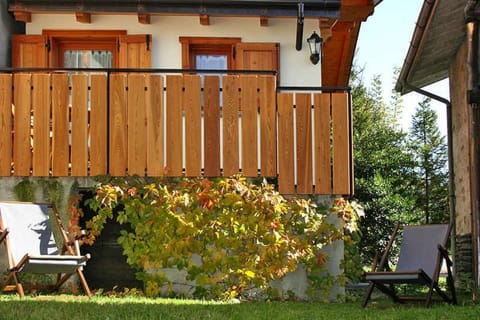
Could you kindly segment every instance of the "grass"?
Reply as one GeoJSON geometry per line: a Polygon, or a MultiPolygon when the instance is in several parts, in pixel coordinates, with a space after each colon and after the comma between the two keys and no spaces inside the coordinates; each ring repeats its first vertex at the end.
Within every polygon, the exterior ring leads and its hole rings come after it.
{"type": "Polygon", "coordinates": [[[326,319],[330,320],[345,319],[477,319],[479,312],[479,308],[470,302],[466,302],[458,306],[453,306],[442,303],[435,303],[429,310],[418,304],[400,305],[394,305],[385,300],[374,300],[365,310],[361,306],[361,301],[328,304],[315,302],[311,303],[301,302],[264,302],[226,303],[173,299],[150,299],[139,297],[114,297],[96,296],[90,299],[83,297],[69,295],[47,296],[31,296],[21,299],[15,295],[0,295],[0,319],[27,319],[44,320],[67,319],[71,320],[100,319],[104,320],[123,319],[187,319],[191,320],[200,319],[254,319],[292,319],[296,320],[307,319],[326,319]]]}

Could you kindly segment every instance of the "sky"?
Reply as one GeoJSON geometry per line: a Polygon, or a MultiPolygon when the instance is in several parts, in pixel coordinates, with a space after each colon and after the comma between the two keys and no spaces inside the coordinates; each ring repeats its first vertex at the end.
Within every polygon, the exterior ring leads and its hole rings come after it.
{"type": "MultiPolygon", "coordinates": [[[[383,0],[375,9],[375,13],[362,23],[357,44],[357,50],[355,58],[355,63],[364,69],[363,79],[365,84],[369,85],[374,75],[379,75],[382,81],[385,101],[389,101],[394,84],[393,73],[394,67],[402,67],[404,60],[406,56],[417,20],[424,0],[383,0]]],[[[404,103],[402,125],[407,131],[410,127],[412,116],[418,103],[425,97],[414,92],[403,96],[404,103]]],[[[426,90],[449,100],[448,80],[444,80],[438,83],[422,88],[426,90]]],[[[432,107],[437,113],[439,119],[438,124],[441,131],[445,136],[446,130],[446,117],[445,105],[432,100],[432,107]]]]}

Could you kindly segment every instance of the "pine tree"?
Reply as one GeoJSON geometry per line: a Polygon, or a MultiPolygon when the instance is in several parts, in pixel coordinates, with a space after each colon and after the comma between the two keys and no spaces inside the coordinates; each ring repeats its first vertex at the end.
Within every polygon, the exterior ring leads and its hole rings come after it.
{"type": "Polygon", "coordinates": [[[392,96],[392,104],[386,104],[382,97],[382,82],[378,76],[374,77],[369,87],[363,83],[361,70],[354,66],[351,76],[350,83],[352,90],[353,114],[353,129],[355,169],[355,197],[365,208],[366,216],[361,222],[362,237],[359,245],[364,262],[369,264],[375,255],[383,250],[395,222],[410,223],[418,214],[415,209],[415,197],[412,191],[413,164],[410,153],[406,145],[407,134],[400,129],[398,117],[401,109],[401,99],[397,96],[392,96]]]}
{"type": "Polygon", "coordinates": [[[413,156],[415,163],[415,170],[417,177],[414,183],[417,193],[416,206],[423,211],[424,223],[437,223],[448,222],[449,218],[448,203],[448,188],[447,147],[444,136],[440,132],[438,125],[438,116],[431,106],[431,98],[426,98],[418,104],[414,117],[413,116],[409,136],[409,148],[413,156]]]}

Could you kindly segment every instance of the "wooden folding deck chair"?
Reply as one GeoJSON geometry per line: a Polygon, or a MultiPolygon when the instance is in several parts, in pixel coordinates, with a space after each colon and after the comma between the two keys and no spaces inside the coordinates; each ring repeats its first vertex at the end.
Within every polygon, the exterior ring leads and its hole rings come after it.
{"type": "Polygon", "coordinates": [[[432,224],[434,225],[403,226],[403,234],[398,261],[395,271],[387,271],[388,267],[388,258],[389,252],[395,240],[398,236],[399,225],[396,225],[384,253],[378,266],[374,265],[371,272],[365,272],[365,279],[370,282],[363,305],[363,308],[367,306],[375,287],[392,298],[394,302],[402,303],[406,301],[417,300],[425,301],[425,307],[429,307],[432,301],[432,297],[434,290],[447,303],[457,304],[452,271],[452,262],[448,255],[446,247],[451,229],[451,225],[445,224],[432,224]],[[424,297],[411,297],[399,296],[395,289],[395,284],[414,284],[428,286],[428,294],[424,297]],[[447,270],[447,290],[445,291],[440,288],[438,283],[443,262],[447,270]],[[450,296],[445,292],[450,290],[450,296]]]}
{"type": "Polygon", "coordinates": [[[91,297],[91,293],[83,274],[82,269],[89,257],[80,255],[77,241],[69,239],[67,234],[62,225],[60,217],[54,205],[47,204],[12,202],[0,202],[0,241],[5,244],[8,262],[8,274],[0,289],[4,291],[17,291],[20,297],[24,297],[24,287],[21,280],[20,274],[28,273],[47,274],[56,274],[56,280],[53,284],[41,285],[32,283],[24,286],[30,290],[43,290],[54,291],[60,288],[72,275],[76,273],[86,295],[91,297]],[[59,247],[56,242],[50,221],[50,211],[55,222],[59,232],[58,236],[62,238],[63,244],[59,247]]]}

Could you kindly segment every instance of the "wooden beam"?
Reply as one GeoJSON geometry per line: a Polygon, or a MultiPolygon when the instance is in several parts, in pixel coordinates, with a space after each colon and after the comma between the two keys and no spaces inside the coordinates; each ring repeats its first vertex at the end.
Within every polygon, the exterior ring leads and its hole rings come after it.
{"type": "Polygon", "coordinates": [[[269,26],[268,25],[268,17],[264,16],[261,16],[260,19],[260,26],[265,27],[269,26]]]}
{"type": "Polygon", "coordinates": [[[20,22],[24,22],[26,23],[31,22],[31,13],[29,12],[19,11],[15,11],[14,14],[15,20],[20,22]]]}
{"type": "Polygon", "coordinates": [[[83,23],[87,23],[87,24],[91,23],[91,15],[90,13],[80,12],[76,12],[75,14],[77,22],[83,23]]]}
{"type": "Polygon", "coordinates": [[[347,86],[350,74],[356,42],[357,41],[360,22],[339,21],[332,27],[332,37],[328,42],[324,43],[323,50],[322,77],[322,86],[347,86]]]}
{"type": "Polygon", "coordinates": [[[328,41],[331,37],[333,32],[332,31],[333,28],[338,21],[337,19],[327,18],[320,18],[319,21],[319,26],[321,34],[322,37],[324,42],[328,41]]]}
{"type": "Polygon", "coordinates": [[[374,7],[373,0],[342,0],[341,3],[342,3],[340,13],[340,20],[345,21],[365,21],[374,11],[374,7]]]}
{"type": "Polygon", "coordinates": [[[149,14],[142,13],[138,13],[138,22],[142,24],[150,24],[151,22],[151,15],[149,14]]]}
{"type": "Polygon", "coordinates": [[[199,16],[200,20],[200,24],[206,26],[210,25],[209,16],[205,14],[203,14],[199,16]]]}

